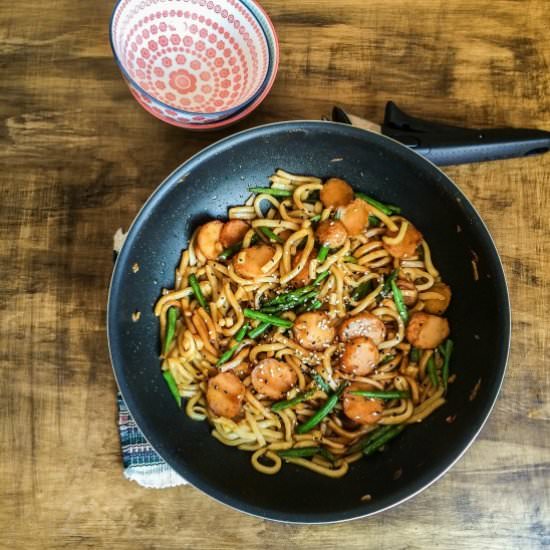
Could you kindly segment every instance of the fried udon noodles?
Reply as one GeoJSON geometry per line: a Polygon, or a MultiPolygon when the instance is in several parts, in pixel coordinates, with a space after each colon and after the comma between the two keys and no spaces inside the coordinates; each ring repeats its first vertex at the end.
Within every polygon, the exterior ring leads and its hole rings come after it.
{"type": "Polygon", "coordinates": [[[229,208],[228,221],[212,220],[195,230],[176,270],[174,289],[164,292],[154,308],[160,321],[162,372],[176,400],[193,420],[209,420],[213,436],[222,443],[251,453],[252,467],[265,474],[276,474],[286,461],[331,477],[345,476],[350,464],[381,449],[410,423],[420,422],[445,402],[452,349],[448,321],[443,317],[452,295],[433,264],[429,246],[413,223],[401,215],[401,209],[356,192],[343,179],[297,176],[278,169],[270,179],[270,187],[250,189],[253,193],[243,205],[229,208]]]}

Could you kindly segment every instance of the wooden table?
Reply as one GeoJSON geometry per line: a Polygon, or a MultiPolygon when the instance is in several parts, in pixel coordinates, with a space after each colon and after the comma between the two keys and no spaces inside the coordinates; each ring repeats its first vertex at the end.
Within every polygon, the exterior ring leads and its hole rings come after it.
{"type": "Polygon", "coordinates": [[[276,83],[265,104],[239,126],[220,133],[193,134],[165,125],[145,113],[132,99],[115,66],[108,43],[108,23],[112,2],[21,0],[0,5],[1,215],[0,219],[1,293],[1,385],[0,546],[7,548],[191,548],[212,549],[297,547],[302,548],[540,548],[550,543],[549,445],[550,393],[549,361],[550,261],[550,155],[445,169],[479,209],[496,240],[509,279],[514,321],[511,361],[501,397],[479,440],[445,478],[409,503],[374,518],[321,527],[282,525],[249,517],[220,505],[191,487],[149,491],[123,479],[116,423],[116,390],[108,357],[105,332],[106,295],[112,266],[112,235],[118,227],[127,228],[143,201],[169,172],[195,152],[226,134],[265,122],[322,117],[335,103],[378,121],[389,98],[418,116],[466,125],[550,127],[550,73],[549,6],[547,1],[411,0],[262,0],[277,28],[281,43],[281,65],[276,83]]]}

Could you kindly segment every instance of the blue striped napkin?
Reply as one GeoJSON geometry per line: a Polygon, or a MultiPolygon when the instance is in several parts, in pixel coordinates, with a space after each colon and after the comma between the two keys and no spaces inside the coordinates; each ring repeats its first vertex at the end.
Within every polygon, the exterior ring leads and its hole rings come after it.
{"type": "Polygon", "coordinates": [[[119,412],[118,423],[124,470],[124,476],[128,479],[136,482],[144,487],[157,489],[181,485],[188,483],[169,466],[163,460],[156,452],[147,441],[131,416],[125,403],[119,393],[117,400],[119,412]]]}
{"type": "MultiPolygon", "coordinates": [[[[169,466],[164,461],[149,444],[136,424],[120,394],[118,394],[117,401],[119,410],[118,423],[124,470],[124,476],[128,479],[136,482],[143,487],[161,489],[186,484],[187,482],[169,466]]],[[[117,255],[124,242],[126,235],[120,228],[114,235],[114,251],[117,255]]]]}

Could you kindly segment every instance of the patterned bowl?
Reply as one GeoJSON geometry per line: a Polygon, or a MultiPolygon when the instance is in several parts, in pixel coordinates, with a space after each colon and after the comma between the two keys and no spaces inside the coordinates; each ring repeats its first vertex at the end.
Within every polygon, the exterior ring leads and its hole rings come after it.
{"type": "Polygon", "coordinates": [[[185,128],[208,126],[246,111],[253,104],[257,106],[259,97],[265,97],[265,90],[272,85],[278,64],[278,44],[273,25],[261,7],[252,0],[118,0],[112,15],[110,29],[111,46],[118,65],[132,93],[144,109],[163,121],[185,128]]]}

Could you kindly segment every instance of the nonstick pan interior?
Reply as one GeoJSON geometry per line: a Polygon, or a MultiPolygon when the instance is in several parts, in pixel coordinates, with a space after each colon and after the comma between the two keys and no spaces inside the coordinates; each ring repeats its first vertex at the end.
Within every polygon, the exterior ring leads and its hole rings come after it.
{"type": "Polygon", "coordinates": [[[439,169],[400,144],[382,136],[337,123],[317,122],[290,122],[264,126],[241,132],[209,147],[185,163],[162,183],[138,214],[117,261],[111,284],[108,311],[108,332],[112,363],[119,387],[134,418],[155,449],[179,473],[198,488],[222,502],[246,512],[274,520],[316,523],[338,521],[375,513],[411,497],[441,476],[463,453],[479,432],[495,401],[504,374],[510,339],[509,301],[501,264],[488,230],[464,195],[439,169]],[[450,372],[458,376],[450,387],[447,403],[422,423],[411,426],[383,452],[353,464],[346,478],[330,479],[289,464],[276,476],[267,476],[252,469],[249,453],[225,446],[210,436],[208,423],[190,420],[176,405],[160,373],[158,323],[152,309],[162,290],[174,286],[174,270],[194,228],[208,219],[226,217],[228,206],[240,204],[248,197],[250,186],[264,185],[277,167],[291,172],[344,178],[357,190],[402,207],[404,215],[420,229],[430,245],[436,266],[453,291],[453,300],[448,312],[455,348],[450,372]],[[474,278],[472,260],[477,260],[478,281],[474,278]],[[132,320],[133,312],[142,313],[138,322],[132,320]],[[133,263],[139,264],[139,272],[132,269],[133,263]],[[368,493],[370,500],[360,499],[368,493]]]}

